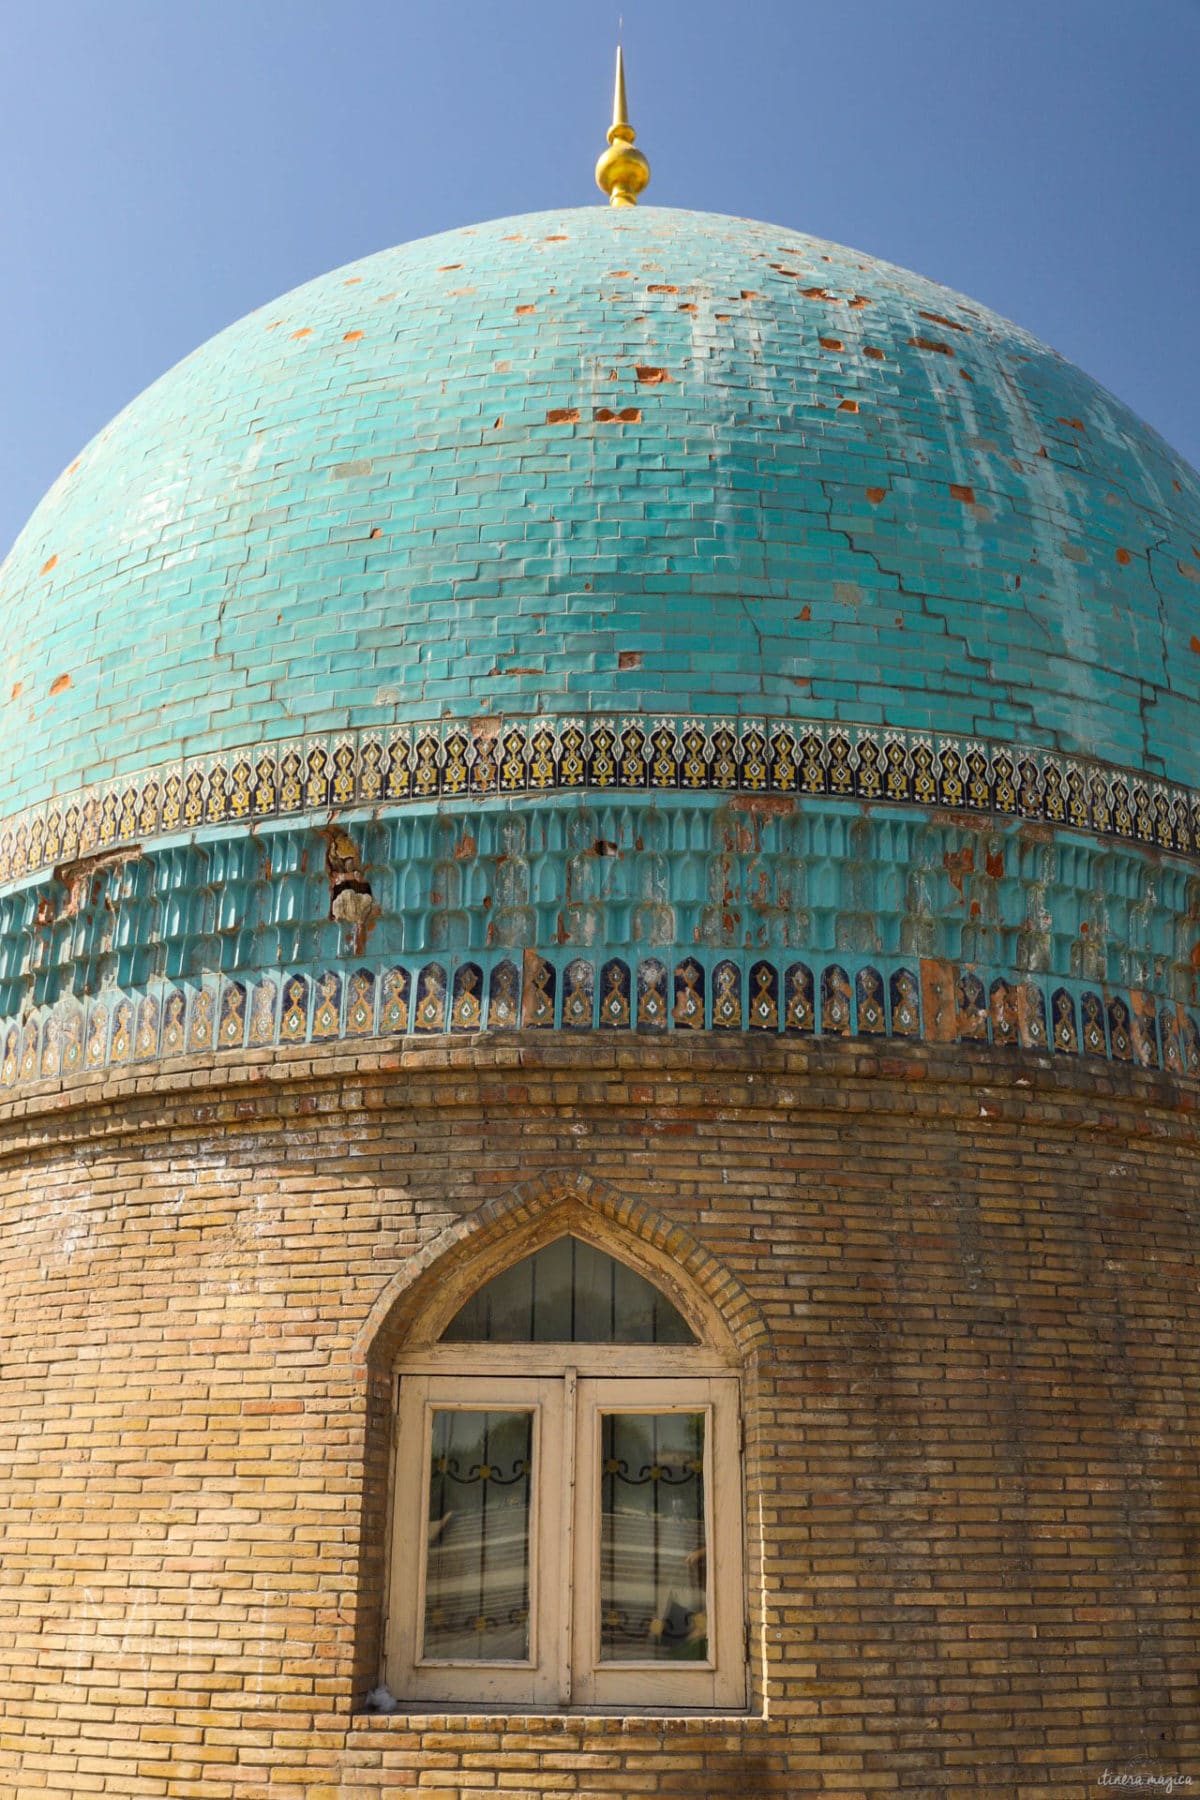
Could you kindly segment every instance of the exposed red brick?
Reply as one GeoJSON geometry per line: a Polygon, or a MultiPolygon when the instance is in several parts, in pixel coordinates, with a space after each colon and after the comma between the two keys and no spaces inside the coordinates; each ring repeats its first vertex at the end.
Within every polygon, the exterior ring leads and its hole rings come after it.
{"type": "Polygon", "coordinates": [[[958,1033],[958,1015],[956,985],[956,972],[952,964],[934,959],[920,959],[921,1002],[925,1036],[932,1043],[950,1043],[956,1040],[958,1033]]]}
{"type": "Polygon", "coordinates": [[[966,875],[975,872],[974,847],[969,844],[957,851],[949,851],[944,854],[943,863],[952,884],[961,897],[963,893],[963,886],[966,875]]]}

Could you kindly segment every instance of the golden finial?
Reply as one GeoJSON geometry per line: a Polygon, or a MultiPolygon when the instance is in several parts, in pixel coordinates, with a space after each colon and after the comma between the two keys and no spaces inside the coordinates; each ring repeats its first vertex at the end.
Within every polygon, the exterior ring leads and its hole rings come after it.
{"type": "Polygon", "coordinates": [[[598,159],[595,172],[597,184],[608,195],[612,206],[633,206],[650,180],[650,166],[642,152],[634,147],[635,133],[628,120],[622,48],[618,44],[614,93],[613,122],[607,133],[608,148],[598,159]]]}

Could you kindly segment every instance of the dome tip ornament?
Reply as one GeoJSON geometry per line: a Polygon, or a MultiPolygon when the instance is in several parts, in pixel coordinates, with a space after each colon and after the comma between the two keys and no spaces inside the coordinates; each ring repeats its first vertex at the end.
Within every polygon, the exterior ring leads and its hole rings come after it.
{"type": "Polygon", "coordinates": [[[595,171],[596,184],[608,195],[611,206],[634,206],[650,179],[650,165],[642,152],[634,147],[635,133],[628,120],[622,47],[618,45],[617,51],[612,124],[607,133],[608,147],[598,159],[595,171]]]}

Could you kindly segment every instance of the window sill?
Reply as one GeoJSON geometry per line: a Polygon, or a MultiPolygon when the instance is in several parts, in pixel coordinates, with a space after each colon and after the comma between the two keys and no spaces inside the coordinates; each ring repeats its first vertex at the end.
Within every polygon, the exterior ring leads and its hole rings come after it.
{"type": "Polygon", "coordinates": [[[402,1708],[392,1713],[356,1711],[351,1720],[352,1731],[390,1730],[415,1732],[500,1729],[526,1732],[584,1729],[594,1733],[617,1735],[624,1731],[652,1726],[699,1732],[736,1725],[739,1730],[768,1730],[771,1722],[760,1714],[737,1709],[692,1711],[643,1709],[521,1711],[510,1708],[478,1709],[406,1710],[402,1708]]]}

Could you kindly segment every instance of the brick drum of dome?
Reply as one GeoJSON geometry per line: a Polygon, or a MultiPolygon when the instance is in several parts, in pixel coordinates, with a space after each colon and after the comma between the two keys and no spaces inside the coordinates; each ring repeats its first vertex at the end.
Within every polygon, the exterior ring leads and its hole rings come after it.
{"type": "Polygon", "coordinates": [[[1200,483],[1162,441],[1079,370],[970,300],[854,252],[742,219],[600,209],[506,220],[386,252],[323,278],[232,326],[137,399],[59,479],[0,570],[5,692],[0,782],[0,1799],[380,1800],[398,1790],[458,1796],[926,1796],[1030,1800],[1200,1779],[1196,1597],[1200,1023],[1200,483]],[[612,1271],[607,1324],[583,1283],[543,1330],[536,1282],[566,1241],[577,1266],[612,1271]],[[675,1336],[637,1312],[652,1291],[675,1336]],[[510,1301],[531,1268],[528,1321],[510,1301]],[[452,1446],[481,1419],[478,1454],[452,1446]]]}

